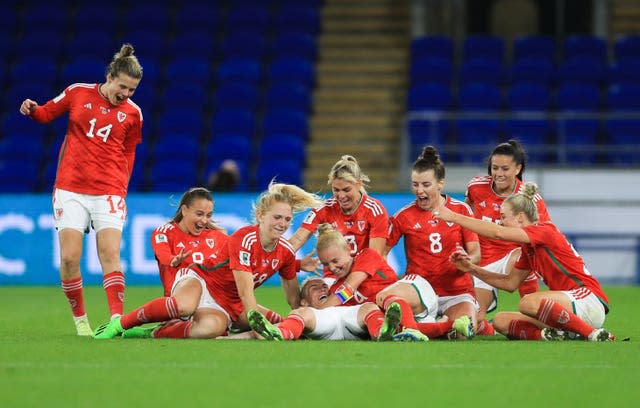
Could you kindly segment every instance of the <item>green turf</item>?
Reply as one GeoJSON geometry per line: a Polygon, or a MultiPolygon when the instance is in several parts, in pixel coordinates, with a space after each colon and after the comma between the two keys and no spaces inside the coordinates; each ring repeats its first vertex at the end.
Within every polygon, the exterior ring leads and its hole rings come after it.
{"type": "MultiPolygon", "coordinates": [[[[640,331],[637,320],[639,287],[607,287],[612,307],[605,326],[620,338],[631,337],[631,341],[607,343],[567,342],[512,342],[499,339],[478,338],[471,342],[388,343],[307,341],[274,343],[257,341],[96,340],[76,337],[66,302],[60,288],[0,287],[0,389],[3,407],[148,407],[184,407],[205,404],[213,407],[308,406],[392,407],[453,405],[458,406],[636,406],[640,396],[640,331]]],[[[87,308],[93,328],[107,316],[103,291],[95,286],[86,289],[87,308]]],[[[262,288],[257,293],[258,301],[284,312],[285,308],[280,288],[262,288]]],[[[160,288],[129,287],[127,305],[131,308],[159,294],[160,288]]],[[[513,309],[516,299],[513,295],[503,294],[499,310],[513,309]]]]}

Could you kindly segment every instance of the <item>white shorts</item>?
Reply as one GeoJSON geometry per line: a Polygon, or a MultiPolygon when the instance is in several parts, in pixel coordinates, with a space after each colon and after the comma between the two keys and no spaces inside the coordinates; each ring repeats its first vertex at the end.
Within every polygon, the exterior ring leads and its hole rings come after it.
{"type": "MultiPolygon", "coordinates": [[[[507,272],[506,269],[509,259],[511,255],[517,248],[511,251],[506,255],[502,258],[492,263],[491,263],[481,267],[491,272],[506,275],[507,272]]],[[[476,277],[472,276],[474,288],[478,288],[487,290],[493,292],[493,300],[487,309],[487,312],[490,312],[496,309],[498,300],[498,289],[490,285],[476,277]]]]}
{"type": "Polygon", "coordinates": [[[603,326],[605,319],[605,310],[604,306],[597,296],[587,289],[583,287],[569,291],[562,291],[562,293],[566,294],[572,302],[573,312],[575,314],[594,328],[600,328],[603,326]]]}
{"type": "Polygon", "coordinates": [[[435,322],[438,310],[438,296],[435,292],[430,284],[426,279],[419,275],[413,274],[409,274],[403,276],[400,280],[389,286],[391,287],[398,284],[407,284],[412,286],[416,291],[425,310],[418,314],[414,314],[415,320],[419,323],[426,323],[435,322]]]}
{"type": "Polygon", "coordinates": [[[362,305],[344,306],[331,307],[323,309],[311,309],[315,316],[316,322],[316,326],[314,330],[305,334],[308,338],[320,340],[358,340],[369,339],[367,328],[359,326],[357,317],[359,309],[362,305]]]}
{"type": "Polygon", "coordinates": [[[476,313],[478,312],[480,308],[478,303],[476,299],[471,295],[465,292],[464,294],[452,296],[440,296],[438,303],[438,315],[444,315],[447,310],[452,307],[460,303],[470,303],[473,307],[476,313]]]}
{"type": "Polygon", "coordinates": [[[97,232],[106,228],[112,228],[122,231],[127,212],[125,198],[120,196],[110,195],[93,195],[81,194],[59,189],[55,189],[53,195],[52,203],[56,230],[62,230],[67,228],[76,230],[88,234],[90,226],[97,232]]]}
{"type": "Polygon", "coordinates": [[[231,323],[231,319],[227,312],[220,306],[210,294],[206,287],[206,283],[196,272],[189,268],[181,268],[176,272],[176,276],[171,289],[172,294],[179,283],[188,279],[194,279],[198,281],[202,287],[202,291],[198,305],[198,308],[207,308],[216,310],[222,312],[227,318],[230,325],[231,323]]]}

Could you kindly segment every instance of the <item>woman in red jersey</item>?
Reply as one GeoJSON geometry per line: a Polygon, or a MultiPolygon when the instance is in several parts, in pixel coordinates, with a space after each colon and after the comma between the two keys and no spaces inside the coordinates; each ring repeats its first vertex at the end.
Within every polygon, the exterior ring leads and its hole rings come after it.
{"type": "MultiPolygon", "coordinates": [[[[467,184],[466,201],[471,207],[475,217],[484,221],[495,223],[500,223],[500,207],[508,196],[522,192],[523,186],[522,178],[525,168],[525,152],[520,144],[514,139],[496,146],[490,156],[488,166],[488,175],[475,177],[467,184]]],[[[501,241],[480,236],[481,257],[478,265],[497,273],[505,273],[506,269],[512,266],[518,258],[520,254],[518,245],[512,242],[501,241]]],[[[493,326],[485,319],[487,313],[493,311],[497,306],[498,290],[480,279],[473,277],[477,301],[480,305],[477,333],[481,335],[490,335],[494,334],[493,326]]],[[[538,276],[533,272],[523,283],[519,289],[521,297],[538,290],[538,276]]],[[[534,201],[537,207],[539,219],[543,221],[551,221],[544,201],[539,194],[534,197],[534,201]]]]}
{"type": "MultiPolygon", "coordinates": [[[[382,255],[388,233],[388,216],[386,210],[380,201],[369,196],[366,191],[366,185],[369,181],[369,177],[363,173],[356,159],[349,155],[343,155],[339,161],[335,163],[328,175],[328,183],[331,187],[333,195],[322,207],[312,210],[305,218],[302,225],[289,240],[296,251],[303,245],[322,223],[330,223],[341,233],[345,236],[350,248],[351,256],[365,248],[371,248],[382,255]]],[[[314,270],[315,263],[306,258],[303,262],[303,269],[314,270]]],[[[325,276],[329,279],[327,283],[331,284],[335,278],[325,270],[325,276]]]]}
{"type": "Polygon", "coordinates": [[[124,44],[108,66],[106,74],[106,82],[99,84],[89,84],[77,83],[69,86],[59,95],[42,106],[30,99],[24,100],[20,108],[21,113],[30,117],[39,123],[47,123],[69,112],[68,129],[59,154],[57,171],[53,194],[53,212],[60,245],[60,274],[63,290],[70,304],[78,335],[92,335],[91,330],[84,306],[80,260],[83,249],[83,233],[87,233],[91,226],[96,232],[97,251],[103,273],[103,281],[111,316],[115,317],[122,314],[124,299],[124,278],[120,262],[120,249],[122,229],[126,214],[125,197],[134,162],[136,145],[141,143],[142,114],[140,108],[129,99],[139,85],[143,71],[130,44],[124,44]]]}
{"type": "MultiPolygon", "coordinates": [[[[478,261],[480,253],[477,235],[471,231],[450,223],[443,222],[433,217],[432,210],[444,205],[457,213],[474,216],[467,204],[442,194],[442,190],[445,184],[445,168],[434,146],[426,146],[417,160],[413,164],[411,176],[412,190],[417,199],[398,211],[391,219],[390,235],[386,249],[387,253],[404,235],[404,244],[407,261],[407,270],[403,278],[377,295],[377,304],[387,310],[392,303],[400,303],[403,316],[415,315],[418,322],[432,322],[437,315],[445,315],[449,320],[454,321],[463,316],[469,316],[471,324],[475,325],[478,305],[475,299],[471,277],[449,263],[449,257],[459,246],[465,249],[471,259],[478,261]]],[[[473,330],[468,330],[465,337],[473,337],[473,330]]]]}
{"type": "Polygon", "coordinates": [[[350,253],[351,248],[343,235],[329,224],[324,223],[318,226],[318,238],[316,248],[320,260],[324,266],[336,276],[337,280],[330,288],[325,282],[324,296],[319,296],[316,301],[305,300],[304,307],[293,310],[285,320],[276,326],[270,324],[262,314],[255,311],[249,312],[249,324],[259,334],[268,340],[297,340],[303,333],[311,339],[340,340],[349,340],[378,338],[383,321],[383,314],[373,302],[377,293],[397,280],[396,274],[380,254],[370,248],[364,248],[352,257],[350,253]]]}
{"type": "Polygon", "coordinates": [[[521,298],[518,312],[502,312],[497,314],[494,320],[495,329],[511,339],[546,340],[562,339],[571,332],[591,341],[606,341],[614,338],[607,330],[602,328],[608,309],[608,300],[599,283],[590,273],[579,255],[554,224],[549,221],[539,221],[535,197],[538,192],[536,184],[526,183],[522,193],[511,196],[505,200],[501,207],[501,225],[486,222],[454,212],[442,206],[435,212],[437,218],[460,225],[492,239],[514,242],[521,245],[522,254],[515,264],[507,270],[506,274],[495,273],[476,265],[461,251],[454,253],[451,258],[455,265],[495,287],[510,291],[516,290],[532,271],[536,271],[548,287],[549,291],[536,291],[521,298]]]}
{"type": "MultiPolygon", "coordinates": [[[[96,338],[112,338],[121,334],[125,337],[183,338],[212,338],[222,335],[233,324],[235,328],[249,329],[245,311],[250,310],[266,310],[258,305],[253,291],[277,272],[281,275],[283,288],[287,301],[292,308],[299,307],[299,288],[296,275],[294,250],[282,236],[290,226],[294,213],[321,204],[320,199],[296,186],[276,183],[272,183],[266,192],[262,193],[254,206],[254,215],[256,224],[241,228],[231,235],[226,242],[226,249],[221,250],[220,256],[206,258],[203,262],[194,264],[182,272],[206,287],[199,297],[200,305],[204,300],[207,310],[207,321],[201,326],[194,326],[196,321],[173,321],[159,327],[147,329],[134,329],[143,321],[126,323],[123,319],[113,319],[100,333],[96,333],[96,338]]],[[[163,315],[154,320],[147,319],[147,322],[167,320],[163,315]]]]}

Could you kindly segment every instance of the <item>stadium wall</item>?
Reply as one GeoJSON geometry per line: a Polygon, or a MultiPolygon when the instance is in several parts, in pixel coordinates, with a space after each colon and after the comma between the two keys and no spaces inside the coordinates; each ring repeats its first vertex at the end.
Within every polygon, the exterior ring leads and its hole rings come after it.
{"type": "MultiPolygon", "coordinates": [[[[639,282],[638,254],[640,207],[632,204],[615,206],[594,200],[569,207],[568,201],[557,200],[552,189],[545,189],[551,215],[554,220],[569,237],[586,261],[592,273],[603,282],[631,284],[639,282]]],[[[51,213],[50,195],[16,195],[0,194],[0,285],[58,285],[59,247],[51,213]]],[[[159,283],[156,263],[149,244],[150,235],[153,229],[167,221],[173,214],[180,195],[150,194],[131,194],[127,199],[129,218],[123,231],[122,260],[128,284],[154,285],[159,283]]],[[[217,194],[214,219],[231,232],[251,222],[251,206],[256,194],[217,194]]],[[[101,271],[95,248],[95,234],[91,233],[85,240],[85,247],[81,267],[86,284],[101,284],[101,271]]],[[[391,215],[412,200],[413,196],[407,193],[393,194],[372,194],[383,202],[391,215]]],[[[401,242],[390,253],[389,262],[401,275],[406,267],[401,242]]],[[[293,225],[288,234],[292,234],[302,222],[303,214],[295,217],[293,225]]],[[[311,239],[300,251],[299,256],[310,252],[314,244],[311,239]]],[[[460,200],[464,194],[459,192],[453,195],[460,200]]],[[[277,284],[279,280],[272,278],[268,283],[277,284]]],[[[559,198],[565,191],[560,188],[557,193],[559,198]]]]}

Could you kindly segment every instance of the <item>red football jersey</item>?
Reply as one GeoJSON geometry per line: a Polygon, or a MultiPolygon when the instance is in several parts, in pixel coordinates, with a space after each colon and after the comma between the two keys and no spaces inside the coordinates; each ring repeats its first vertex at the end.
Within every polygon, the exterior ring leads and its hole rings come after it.
{"type": "MultiPolygon", "coordinates": [[[[401,236],[404,236],[404,244],[407,261],[406,274],[416,274],[425,278],[432,286],[438,296],[452,296],[467,293],[473,294],[473,283],[470,275],[459,270],[449,260],[451,253],[455,251],[458,244],[464,248],[466,243],[478,241],[477,234],[458,225],[433,218],[432,212],[421,209],[415,201],[398,211],[391,219],[390,237],[386,244],[391,247],[397,244],[401,236]]],[[[452,211],[468,216],[473,216],[470,207],[465,203],[447,196],[445,206],[452,211]]]]}
{"type": "MultiPolygon", "coordinates": [[[[350,272],[364,272],[369,275],[359,286],[354,292],[354,296],[343,305],[350,306],[360,304],[367,302],[376,302],[376,297],[377,293],[398,280],[396,273],[379,253],[369,248],[362,249],[362,251],[355,255],[350,272]]],[[[330,289],[330,293],[334,293],[344,282],[346,278],[336,280],[330,289]]]]}
{"type": "Polygon", "coordinates": [[[99,91],[99,84],[87,84],[77,83],[68,87],[59,95],[34,111],[30,116],[39,123],[47,123],[68,112],[69,120],[67,132],[59,153],[55,187],[77,193],[95,195],[111,195],[126,196],[129,179],[132,171],[136,145],[141,143],[141,132],[143,120],[140,108],[129,99],[117,106],[111,104],[99,91]]]}
{"type": "Polygon", "coordinates": [[[295,254],[289,242],[281,237],[275,249],[270,252],[265,251],[260,244],[259,229],[257,225],[242,227],[229,237],[227,255],[229,264],[223,264],[217,260],[206,260],[202,266],[198,268],[198,274],[205,279],[209,291],[212,296],[229,314],[232,319],[236,320],[243,311],[243,307],[237,288],[232,270],[244,271],[253,275],[254,288],[258,287],[278,271],[283,279],[289,280],[296,279],[295,254]]]}
{"type": "Polygon", "coordinates": [[[550,290],[561,291],[566,291],[582,287],[586,287],[598,297],[608,311],[608,299],[597,280],[591,274],[586,267],[583,260],[566,238],[552,222],[544,222],[522,228],[532,242],[527,245],[522,245],[522,255],[514,267],[523,270],[532,270],[541,276],[550,290]]]}
{"type": "Polygon", "coordinates": [[[156,260],[159,268],[160,278],[164,288],[164,292],[165,296],[170,296],[172,286],[178,269],[187,267],[193,264],[203,264],[205,260],[217,261],[225,261],[227,257],[226,245],[228,238],[226,234],[218,230],[204,230],[199,236],[194,236],[181,230],[176,223],[172,221],[155,229],[151,236],[151,243],[156,260]],[[184,259],[182,263],[175,267],[170,265],[171,260],[183,249],[186,251],[191,250],[191,255],[184,259]]]}
{"type": "Polygon", "coordinates": [[[304,219],[302,227],[311,232],[315,232],[319,224],[326,223],[330,223],[333,227],[344,235],[351,249],[352,256],[361,250],[369,247],[369,240],[372,238],[387,238],[388,234],[388,215],[386,210],[382,204],[378,200],[364,194],[358,207],[352,214],[348,215],[344,214],[335,198],[330,199],[320,208],[311,210],[304,219]]]}
{"type": "MultiPolygon", "coordinates": [[[[489,176],[479,176],[473,178],[469,183],[467,189],[466,196],[476,218],[499,224],[501,219],[500,214],[500,209],[503,202],[509,195],[500,195],[495,192],[492,187],[493,179],[489,176]]],[[[518,246],[518,244],[506,241],[492,239],[480,236],[481,258],[479,265],[482,266],[492,263],[502,258],[518,246]]],[[[533,198],[538,210],[539,218],[539,222],[551,221],[544,201],[540,195],[536,194],[533,198]]],[[[524,183],[517,178],[514,194],[522,193],[524,189],[524,183]]]]}

